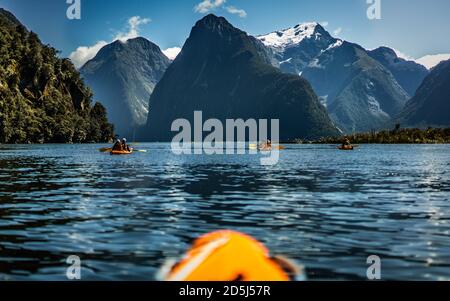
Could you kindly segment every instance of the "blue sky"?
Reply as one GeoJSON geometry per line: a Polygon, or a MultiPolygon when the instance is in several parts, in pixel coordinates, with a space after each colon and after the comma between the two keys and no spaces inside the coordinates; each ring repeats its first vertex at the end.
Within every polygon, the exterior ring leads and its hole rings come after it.
{"type": "Polygon", "coordinates": [[[93,50],[88,47],[110,42],[119,36],[126,37],[131,33],[143,36],[158,44],[163,50],[172,47],[182,46],[195,22],[208,12],[224,16],[234,25],[254,35],[267,33],[279,29],[290,27],[300,22],[315,21],[327,24],[326,29],[344,39],[358,43],[367,48],[374,48],[381,45],[390,46],[414,58],[418,58],[428,54],[450,53],[450,19],[448,15],[450,11],[450,0],[381,0],[381,20],[368,20],[366,13],[368,7],[367,0],[181,0],[131,0],[123,1],[101,0],[81,0],[82,20],[68,20],[66,16],[67,0],[0,0],[0,6],[10,10],[29,28],[38,33],[42,40],[61,50],[63,56],[68,56],[80,46],[86,46],[85,51],[93,50]],[[139,18],[134,19],[133,31],[130,31],[129,19],[134,16],[139,18]],[[203,2],[203,6],[196,6],[203,2]]]}

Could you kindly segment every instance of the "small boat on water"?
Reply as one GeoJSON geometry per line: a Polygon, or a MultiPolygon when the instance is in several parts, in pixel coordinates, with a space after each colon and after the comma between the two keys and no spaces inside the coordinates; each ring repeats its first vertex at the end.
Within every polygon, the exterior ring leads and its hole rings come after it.
{"type": "Polygon", "coordinates": [[[277,146],[265,146],[259,147],[260,152],[261,151],[266,151],[279,150],[283,150],[286,148],[283,146],[279,146],[279,145],[277,146]]]}
{"type": "Polygon", "coordinates": [[[342,146],[339,146],[338,149],[341,150],[347,151],[354,150],[354,146],[352,145],[346,145],[342,146]]]}
{"type": "Polygon", "coordinates": [[[121,151],[117,150],[113,150],[109,153],[112,155],[128,155],[133,153],[133,149],[130,149],[130,151],[123,150],[121,151]]]}
{"type": "Polygon", "coordinates": [[[265,152],[275,150],[284,150],[285,148],[285,146],[279,145],[269,145],[262,143],[264,144],[257,145],[259,144],[250,144],[249,147],[250,150],[256,150],[265,152]]]}

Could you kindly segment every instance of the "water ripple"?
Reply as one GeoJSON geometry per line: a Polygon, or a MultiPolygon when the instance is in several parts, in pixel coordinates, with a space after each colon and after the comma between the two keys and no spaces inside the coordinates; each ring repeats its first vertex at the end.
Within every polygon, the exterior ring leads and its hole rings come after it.
{"type": "Polygon", "coordinates": [[[354,152],[338,152],[330,146],[290,146],[281,153],[280,163],[272,168],[261,166],[257,155],[235,156],[176,156],[171,153],[167,144],[141,144],[149,152],[126,157],[114,157],[94,151],[102,146],[94,145],[7,146],[0,149],[0,279],[39,280],[60,280],[65,278],[65,258],[73,254],[82,257],[84,279],[107,280],[152,280],[155,272],[167,258],[180,256],[195,237],[209,231],[228,228],[249,233],[266,244],[273,252],[294,258],[306,265],[310,279],[364,279],[366,272],[366,258],[373,254],[382,257],[383,279],[402,280],[450,280],[450,145],[422,146],[363,146],[354,152]]]}

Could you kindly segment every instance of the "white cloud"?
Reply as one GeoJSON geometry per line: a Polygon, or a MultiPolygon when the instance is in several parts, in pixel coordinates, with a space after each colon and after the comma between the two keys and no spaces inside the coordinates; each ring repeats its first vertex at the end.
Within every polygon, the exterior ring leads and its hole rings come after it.
{"type": "Polygon", "coordinates": [[[139,16],[132,16],[128,21],[128,32],[124,33],[120,32],[115,36],[114,41],[119,40],[123,41],[121,42],[126,42],[127,40],[135,38],[139,36],[139,29],[140,25],[144,25],[150,23],[152,19],[146,18],[142,18],[139,16]]]}
{"type": "Polygon", "coordinates": [[[333,31],[333,33],[335,36],[339,36],[340,34],[340,32],[341,34],[343,30],[342,27],[339,27],[333,31]]]}
{"type": "Polygon", "coordinates": [[[203,1],[196,5],[194,9],[195,9],[196,12],[201,13],[208,13],[216,9],[217,8],[222,7],[226,2],[226,0],[203,0],[203,1]]]}
{"type": "Polygon", "coordinates": [[[99,50],[108,44],[106,41],[98,41],[95,45],[91,46],[82,46],[78,47],[75,51],[71,53],[69,57],[77,69],[83,66],[86,62],[95,57],[99,50]]]}
{"type": "Polygon", "coordinates": [[[427,55],[416,60],[417,63],[421,64],[426,67],[426,68],[431,69],[440,63],[440,62],[445,61],[450,59],[450,54],[437,54],[435,55],[427,55]]]}
{"type": "Polygon", "coordinates": [[[128,21],[128,31],[124,32],[120,32],[115,35],[111,42],[107,42],[102,40],[97,42],[91,46],[80,46],[68,56],[74,64],[76,68],[82,67],[86,62],[95,57],[99,50],[108,44],[115,41],[119,40],[125,42],[130,39],[138,37],[139,35],[140,26],[150,23],[152,19],[146,18],[142,18],[139,16],[132,16],[128,21]]]}
{"type": "Polygon", "coordinates": [[[242,9],[239,9],[233,6],[228,6],[225,8],[229,13],[234,14],[235,14],[242,18],[245,18],[247,15],[246,11],[242,9]]]}
{"type": "Polygon", "coordinates": [[[394,52],[395,52],[398,57],[404,59],[408,61],[414,61],[414,58],[404,53],[397,49],[393,48],[392,48],[394,52]]]}
{"type": "Polygon", "coordinates": [[[194,9],[197,13],[201,13],[204,14],[209,13],[218,9],[225,9],[228,13],[237,15],[238,16],[242,18],[244,18],[247,16],[247,12],[245,10],[237,8],[233,6],[225,6],[226,2],[226,0],[204,0],[198,4],[194,7],[194,9]]]}
{"type": "Polygon", "coordinates": [[[319,24],[323,27],[327,27],[329,24],[329,22],[328,21],[324,21],[319,24]]]}
{"type": "Polygon", "coordinates": [[[162,51],[169,59],[174,60],[178,55],[181,51],[181,48],[179,47],[171,47],[173,48],[169,48],[162,51]]]}

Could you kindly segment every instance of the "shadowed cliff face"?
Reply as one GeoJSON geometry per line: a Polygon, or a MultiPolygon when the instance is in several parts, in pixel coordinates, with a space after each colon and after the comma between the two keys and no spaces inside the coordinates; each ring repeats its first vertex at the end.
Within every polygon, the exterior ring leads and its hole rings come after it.
{"type": "Polygon", "coordinates": [[[180,54],[168,69],[156,87],[150,101],[150,111],[144,136],[151,140],[170,141],[174,135],[171,131],[171,123],[178,118],[184,118],[192,121],[195,110],[203,111],[203,119],[216,118],[220,120],[241,118],[268,119],[280,119],[280,139],[312,138],[338,133],[308,82],[298,76],[284,74],[272,65],[272,58],[269,50],[259,41],[234,27],[223,18],[209,14],[195,25],[180,54]]]}
{"type": "Polygon", "coordinates": [[[394,50],[387,47],[380,47],[376,49],[368,52],[370,56],[379,62],[391,72],[397,81],[402,87],[411,97],[414,96],[417,89],[421,84],[429,72],[425,67],[413,61],[408,61],[397,56],[394,50]]]}
{"type": "Polygon", "coordinates": [[[86,63],[81,69],[82,74],[86,81],[92,88],[96,99],[107,107],[111,121],[115,124],[117,133],[121,135],[132,135],[135,128],[146,124],[148,112],[148,101],[157,83],[162,77],[165,71],[171,62],[162,52],[158,46],[143,38],[135,38],[125,42],[117,41],[110,44],[101,49],[95,58],[86,63]]]}
{"type": "Polygon", "coordinates": [[[399,122],[405,125],[412,126],[418,126],[422,127],[431,126],[450,126],[450,60],[441,63],[433,69],[418,89],[415,95],[406,105],[399,118],[399,122]]]}

